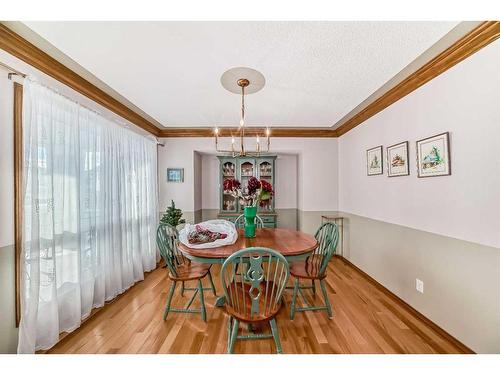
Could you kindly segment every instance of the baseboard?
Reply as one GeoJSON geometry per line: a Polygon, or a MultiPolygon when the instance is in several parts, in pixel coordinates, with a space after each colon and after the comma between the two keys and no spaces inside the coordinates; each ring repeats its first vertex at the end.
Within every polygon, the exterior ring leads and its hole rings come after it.
{"type": "Polygon", "coordinates": [[[398,303],[403,305],[414,317],[424,322],[425,324],[430,326],[437,332],[445,339],[452,342],[465,354],[477,354],[468,347],[436,324],[399,297],[385,287],[365,272],[345,258],[339,255],[333,255],[360,273],[363,277],[380,291],[390,298],[398,303]]]}

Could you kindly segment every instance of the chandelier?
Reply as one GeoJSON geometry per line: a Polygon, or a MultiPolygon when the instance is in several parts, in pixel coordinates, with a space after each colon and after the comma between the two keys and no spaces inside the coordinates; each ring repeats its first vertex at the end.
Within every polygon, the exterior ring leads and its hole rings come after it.
{"type": "Polygon", "coordinates": [[[241,94],[241,115],[238,129],[235,134],[231,134],[231,149],[223,149],[219,148],[219,138],[221,135],[221,130],[216,126],[214,130],[215,142],[215,147],[217,152],[230,154],[234,157],[239,156],[260,156],[262,152],[267,153],[270,148],[270,130],[268,126],[260,136],[258,130],[255,136],[255,150],[247,150],[245,147],[245,131],[246,127],[245,120],[245,95],[251,94],[261,90],[265,84],[265,78],[261,73],[253,69],[242,67],[237,68],[233,68],[225,72],[221,77],[222,86],[227,90],[233,93],[241,94]],[[264,148],[261,144],[261,135],[264,139],[264,148]]]}

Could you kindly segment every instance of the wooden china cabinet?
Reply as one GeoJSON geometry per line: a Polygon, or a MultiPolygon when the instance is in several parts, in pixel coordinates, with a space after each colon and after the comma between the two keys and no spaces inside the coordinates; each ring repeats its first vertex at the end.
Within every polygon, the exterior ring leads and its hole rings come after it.
{"type": "MultiPolygon", "coordinates": [[[[249,178],[253,176],[261,180],[265,180],[272,184],[274,190],[275,185],[275,175],[276,155],[267,155],[258,157],[240,157],[218,156],[220,165],[219,175],[220,205],[218,217],[234,222],[237,217],[243,213],[243,208],[235,197],[224,193],[223,188],[223,182],[227,179],[236,179],[240,181],[243,187],[247,186],[249,178]]],[[[258,215],[262,218],[265,227],[272,228],[276,228],[277,222],[277,215],[275,211],[274,197],[265,207],[258,207],[258,215]]]]}

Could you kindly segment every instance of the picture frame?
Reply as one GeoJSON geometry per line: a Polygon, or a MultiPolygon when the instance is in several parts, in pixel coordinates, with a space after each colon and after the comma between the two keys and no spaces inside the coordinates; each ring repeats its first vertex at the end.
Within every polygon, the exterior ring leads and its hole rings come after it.
{"type": "Polygon", "coordinates": [[[417,165],[418,178],[433,177],[451,175],[450,145],[449,132],[439,134],[416,141],[417,165]]]}
{"type": "Polygon", "coordinates": [[[383,146],[378,146],[367,150],[366,152],[367,174],[368,176],[379,175],[383,174],[383,146]]]}
{"type": "Polygon", "coordinates": [[[182,183],[184,182],[184,168],[167,168],[167,182],[182,183]]]}
{"type": "Polygon", "coordinates": [[[410,174],[409,163],[409,141],[405,141],[394,145],[386,147],[387,174],[389,178],[390,177],[406,176],[410,174]]]}

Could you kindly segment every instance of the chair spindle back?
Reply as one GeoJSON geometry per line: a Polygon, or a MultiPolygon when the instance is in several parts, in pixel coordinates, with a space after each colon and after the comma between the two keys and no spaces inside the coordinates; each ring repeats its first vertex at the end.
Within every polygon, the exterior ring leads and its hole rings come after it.
{"type": "Polygon", "coordinates": [[[182,254],[178,248],[178,232],[176,228],[168,224],[160,223],[157,230],[157,244],[160,250],[160,254],[166,263],[167,266],[172,275],[177,276],[177,269],[179,266],[188,262],[188,259],[182,254]]]}
{"type": "Polygon", "coordinates": [[[311,270],[316,270],[318,275],[324,275],[327,265],[331,258],[335,253],[339,237],[339,233],[337,225],[332,222],[328,222],[321,225],[316,232],[315,237],[319,243],[313,254],[306,261],[308,267],[311,267],[311,270]]]}
{"type": "MultiPolygon", "coordinates": [[[[240,214],[235,221],[235,224],[236,228],[244,228],[245,223],[245,219],[244,214],[240,214]]],[[[264,224],[262,219],[260,216],[256,215],[255,220],[256,228],[264,228],[264,224]]]]}
{"type": "Polygon", "coordinates": [[[226,298],[226,303],[237,313],[255,320],[265,319],[275,314],[280,305],[282,296],[289,276],[289,266],[287,261],[281,254],[274,250],[266,248],[253,247],[240,250],[229,257],[224,263],[221,270],[221,278],[226,298]],[[237,269],[242,270],[241,274],[237,274],[237,269]]]}

